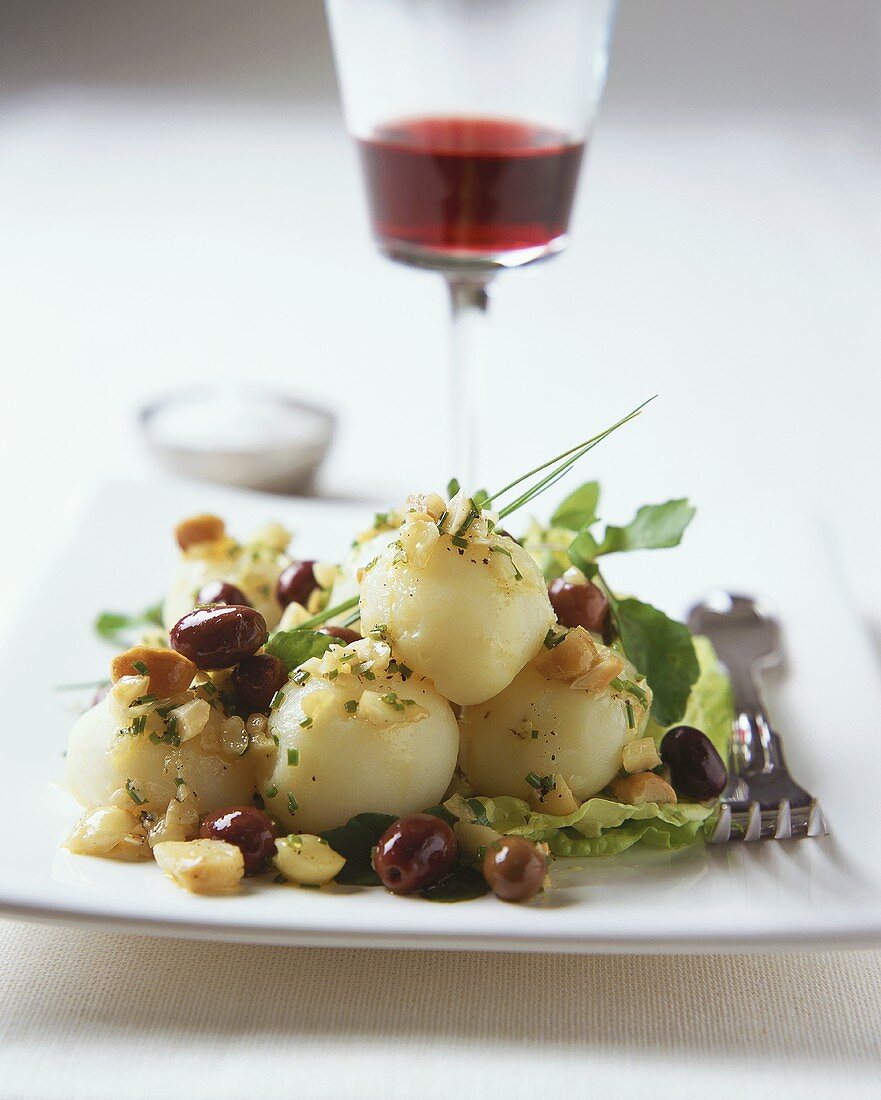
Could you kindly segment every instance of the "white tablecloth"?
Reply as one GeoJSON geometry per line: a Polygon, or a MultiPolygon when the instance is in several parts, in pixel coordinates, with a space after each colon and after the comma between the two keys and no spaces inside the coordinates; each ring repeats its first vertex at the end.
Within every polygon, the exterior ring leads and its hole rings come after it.
{"type": "Polygon", "coordinates": [[[780,1097],[797,1085],[818,1097],[846,1090],[849,1099],[881,1095],[881,952],[766,956],[592,957],[278,948],[198,943],[0,922],[0,1095],[5,1100],[135,1100],[178,1095],[189,1100],[238,1100],[251,1095],[402,1100],[457,1096],[556,1097],[663,1095],[667,1097],[780,1097]]]}

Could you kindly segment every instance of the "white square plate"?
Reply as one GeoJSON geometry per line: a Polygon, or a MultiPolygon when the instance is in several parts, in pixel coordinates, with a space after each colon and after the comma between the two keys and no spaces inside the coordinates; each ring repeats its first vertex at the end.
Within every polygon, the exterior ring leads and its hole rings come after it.
{"type": "Polygon", "coordinates": [[[72,855],[59,847],[80,811],[60,785],[67,731],[75,715],[74,700],[53,686],[105,676],[110,652],[90,631],[99,609],[136,609],[156,601],[175,560],[170,530],[180,517],[207,509],[226,515],[232,530],[244,533],[273,517],[296,530],[296,553],[338,559],[371,515],[369,507],[284,499],[183,483],[107,485],[98,492],[77,531],[33,599],[24,620],[12,627],[1,667],[5,717],[0,783],[5,827],[0,832],[0,912],[21,917],[95,923],[154,934],[288,944],[601,952],[720,951],[865,944],[881,941],[881,847],[877,842],[877,794],[873,792],[881,695],[876,669],[817,526],[796,517],[777,517],[776,531],[747,519],[739,506],[736,530],[718,513],[703,516],[680,550],[628,556],[609,570],[617,585],[680,614],[695,595],[718,585],[771,595],[785,625],[789,664],[787,677],[769,687],[768,696],[795,777],[821,799],[832,832],[826,839],[690,848],[673,854],[634,850],[616,858],[555,863],[553,887],[528,906],[505,905],[491,897],[448,906],[392,896],[380,889],[299,890],[258,883],[231,898],[189,896],[166,879],[154,864],[124,864],[72,855]]]}

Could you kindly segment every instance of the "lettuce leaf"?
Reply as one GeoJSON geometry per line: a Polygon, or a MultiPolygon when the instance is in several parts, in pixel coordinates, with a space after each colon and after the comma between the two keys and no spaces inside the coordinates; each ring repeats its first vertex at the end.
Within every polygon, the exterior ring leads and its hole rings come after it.
{"type": "Polygon", "coordinates": [[[572,814],[562,817],[535,812],[525,801],[507,795],[492,799],[480,796],[465,801],[450,800],[449,809],[475,819],[474,803],[479,803],[490,826],[503,834],[516,835],[547,843],[554,855],[576,857],[615,855],[640,842],[650,847],[674,850],[694,842],[706,822],[715,812],[715,806],[692,803],[672,805],[647,804],[643,806],[629,806],[604,797],[590,798],[572,814]]]}
{"type": "MultiPolygon", "coordinates": [[[[602,796],[589,799],[574,813],[564,817],[535,812],[526,801],[506,796],[494,798],[456,795],[444,804],[457,817],[486,824],[500,832],[545,842],[556,856],[605,856],[616,855],[637,844],[670,851],[684,847],[696,841],[715,821],[717,805],[686,802],[669,805],[630,806],[602,796]]],[[[696,635],[694,641],[700,672],[688,699],[683,722],[703,730],[726,760],[734,715],[730,682],[720,666],[709,639],[696,635]]],[[[668,728],[651,721],[647,733],[660,742],[668,728]]]]}

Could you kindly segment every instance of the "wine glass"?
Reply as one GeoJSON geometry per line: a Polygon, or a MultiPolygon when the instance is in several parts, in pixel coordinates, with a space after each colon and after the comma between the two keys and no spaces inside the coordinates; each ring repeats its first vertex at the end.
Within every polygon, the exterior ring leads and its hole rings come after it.
{"type": "Polygon", "coordinates": [[[326,0],[346,122],[360,149],[374,236],[381,251],[395,261],[443,273],[449,286],[451,306],[453,460],[465,485],[474,490],[479,472],[479,417],[483,402],[483,342],[491,281],[499,270],[517,267],[554,255],[568,244],[568,226],[580,167],[604,85],[616,0],[326,0]]]}

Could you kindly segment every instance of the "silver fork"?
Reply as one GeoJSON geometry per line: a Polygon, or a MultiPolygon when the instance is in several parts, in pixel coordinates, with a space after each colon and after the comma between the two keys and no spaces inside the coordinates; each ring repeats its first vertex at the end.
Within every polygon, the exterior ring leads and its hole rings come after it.
{"type": "Polygon", "coordinates": [[[729,756],[729,779],[720,801],[720,815],[710,842],[724,843],[730,840],[795,839],[828,833],[818,800],[792,780],[784,760],[781,741],[770,725],[760,692],[759,674],[782,663],[780,623],[750,597],[718,591],[690,610],[687,621],[692,632],[708,636],[731,679],[736,713],[729,756]]]}

